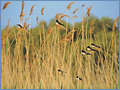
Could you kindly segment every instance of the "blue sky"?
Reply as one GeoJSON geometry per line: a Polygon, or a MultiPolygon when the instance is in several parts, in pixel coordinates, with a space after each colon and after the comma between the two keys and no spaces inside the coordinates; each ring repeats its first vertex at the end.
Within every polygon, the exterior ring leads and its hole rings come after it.
{"type": "MultiPolygon", "coordinates": [[[[50,22],[48,21],[55,17],[56,13],[62,13],[67,14],[71,16],[72,16],[72,12],[75,8],[79,8],[79,10],[77,14],[79,17],[73,22],[77,22],[81,21],[81,9],[82,9],[81,5],[84,4],[86,5],[85,8],[84,12],[86,13],[86,9],[90,6],[92,5],[93,7],[91,10],[91,14],[92,14],[98,17],[99,18],[101,18],[103,16],[114,18],[117,18],[115,17],[119,16],[119,1],[111,1],[107,0],[109,1],[76,1],[76,4],[73,4],[71,10],[66,10],[66,8],[67,6],[70,1],[25,1],[25,7],[24,12],[25,14],[24,21],[27,17],[31,18],[26,22],[32,25],[31,26],[31,27],[35,27],[37,25],[36,22],[36,16],[40,17],[39,18],[39,20],[44,20],[48,23],[50,22]],[[36,5],[33,12],[32,16],[29,17],[29,16],[30,9],[34,4],[36,5]],[[46,15],[42,16],[41,17],[40,11],[42,7],[45,7],[45,11],[44,14],[46,15]]],[[[4,11],[2,9],[1,14],[1,28],[5,28],[6,24],[7,25],[9,19],[10,21],[10,26],[11,26],[15,25],[19,23],[19,17],[21,10],[21,1],[10,1],[13,3],[9,5],[4,11]]],[[[1,8],[2,8],[4,4],[7,1],[1,1],[1,8]]],[[[72,22],[68,19],[67,20],[68,22],[72,22]]]]}

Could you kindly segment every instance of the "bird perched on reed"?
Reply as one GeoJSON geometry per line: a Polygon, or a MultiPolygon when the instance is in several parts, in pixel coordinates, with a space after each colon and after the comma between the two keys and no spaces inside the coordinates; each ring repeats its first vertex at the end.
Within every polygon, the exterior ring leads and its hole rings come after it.
{"type": "Polygon", "coordinates": [[[96,50],[105,51],[103,50],[105,49],[100,46],[93,43],[91,43],[91,47],[95,48],[96,50]]]}
{"type": "Polygon", "coordinates": [[[24,28],[21,24],[17,24],[18,28],[24,28]]]}
{"type": "Polygon", "coordinates": [[[65,75],[66,72],[60,69],[56,70],[63,75],[65,75]]]}
{"type": "Polygon", "coordinates": [[[17,30],[22,31],[26,31],[28,29],[29,25],[26,25],[26,22],[23,27],[21,24],[17,24],[17,30]]]}
{"type": "Polygon", "coordinates": [[[64,23],[63,25],[57,18],[56,21],[56,25],[59,25],[64,27],[64,23]]]}
{"type": "Polygon", "coordinates": [[[22,24],[17,24],[17,30],[21,31],[25,31],[24,26],[20,25],[22,24]]]}
{"type": "Polygon", "coordinates": [[[85,52],[87,51],[82,50],[81,53],[81,54],[86,55],[90,55],[92,54],[85,52]]]}
{"type": "MultiPolygon", "coordinates": [[[[72,30],[69,28],[67,28],[67,35],[62,38],[62,41],[70,41],[71,43],[72,40],[75,41],[77,40],[77,37],[79,33],[77,30],[72,30]],[[73,36],[73,37],[72,38],[72,36],[73,36]]],[[[64,27],[64,30],[66,30],[66,29],[65,25],[61,23],[57,18],[56,20],[56,25],[58,25],[64,27]]],[[[76,29],[76,28],[75,27],[75,29],[76,29]]]]}
{"type": "Polygon", "coordinates": [[[78,76],[76,76],[76,80],[82,80],[82,78],[78,76]]]}
{"type": "MultiPolygon", "coordinates": [[[[62,20],[56,19],[56,25],[63,28],[63,30],[65,30],[66,32],[66,28],[65,25],[60,21],[62,20]]],[[[67,29],[67,33],[70,32],[70,28],[67,29]]]]}
{"type": "Polygon", "coordinates": [[[98,64],[101,65],[103,60],[103,63],[105,61],[104,50],[103,48],[98,45],[97,45],[93,43],[91,43],[91,48],[89,45],[86,49],[86,50],[94,53],[95,63],[97,66],[98,64]]]}

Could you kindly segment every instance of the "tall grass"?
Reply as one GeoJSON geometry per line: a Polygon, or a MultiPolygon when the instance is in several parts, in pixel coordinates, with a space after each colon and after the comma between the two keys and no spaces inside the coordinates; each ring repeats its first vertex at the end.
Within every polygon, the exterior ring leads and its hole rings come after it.
{"type": "MultiPolygon", "coordinates": [[[[32,30],[24,30],[20,31],[15,28],[10,28],[8,22],[8,25],[5,30],[2,31],[1,42],[1,88],[4,89],[118,89],[119,87],[119,73],[118,54],[119,48],[118,50],[119,45],[116,43],[119,43],[117,36],[120,33],[116,33],[106,32],[104,25],[103,26],[103,30],[100,30],[102,31],[96,33],[96,40],[94,41],[91,35],[92,35],[93,27],[93,23],[89,21],[90,25],[90,36],[91,37],[86,39],[84,34],[89,30],[84,31],[85,23],[84,24],[85,19],[83,14],[82,19],[82,27],[79,28],[82,30],[82,38],[79,38],[75,41],[71,43],[66,41],[61,43],[60,42],[62,39],[63,35],[61,35],[60,30],[58,30],[56,25],[50,26],[50,27],[46,29],[45,27],[45,23],[43,22],[40,27],[41,28],[36,28],[32,30]],[[102,55],[96,55],[95,52],[88,52],[92,54],[93,55],[82,55],[81,51],[86,49],[87,46],[90,46],[91,42],[92,42],[99,45],[103,48],[104,48],[105,62],[103,63],[102,61],[103,59],[102,55]],[[115,42],[113,46],[113,48],[111,42],[108,41],[108,39],[112,40],[112,35],[115,36],[114,40],[115,42]],[[95,63],[96,56],[99,62],[102,62],[101,66],[100,66],[96,64],[95,63]],[[80,81],[76,78],[78,75],[81,79],[80,81]],[[101,39],[101,36],[105,37],[105,39],[101,39]],[[109,44],[112,48],[107,47],[109,44]],[[37,32],[37,35],[34,33],[37,32]]],[[[73,39],[72,34],[74,33],[70,32],[69,33],[65,32],[65,37],[72,38],[73,41],[73,39]]],[[[65,28],[67,32],[68,26],[68,25],[67,24],[65,28]]],[[[74,22],[73,25],[73,29],[71,30],[74,30],[74,22]]],[[[44,15],[42,10],[41,14],[44,15]]],[[[68,8],[72,7],[70,5],[68,8]]],[[[38,19],[37,22],[38,24],[38,19]]]]}

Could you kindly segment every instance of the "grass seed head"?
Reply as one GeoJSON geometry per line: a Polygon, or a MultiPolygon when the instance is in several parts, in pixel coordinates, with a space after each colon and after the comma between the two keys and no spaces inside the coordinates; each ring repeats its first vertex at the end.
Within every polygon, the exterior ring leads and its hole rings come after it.
{"type": "Polygon", "coordinates": [[[22,6],[20,16],[20,23],[22,23],[24,14],[23,15],[24,5],[24,0],[22,0],[22,6]]]}
{"type": "Polygon", "coordinates": [[[35,6],[36,5],[32,5],[32,7],[31,7],[29,15],[31,16],[34,8],[35,6]]]}
{"type": "Polygon", "coordinates": [[[5,3],[2,9],[4,9],[2,10],[6,9],[9,4],[10,4],[12,3],[8,1],[8,2],[5,3]]]}
{"type": "Polygon", "coordinates": [[[72,5],[76,3],[74,2],[70,2],[67,7],[67,10],[70,10],[72,5]]]}
{"type": "Polygon", "coordinates": [[[88,9],[87,7],[87,16],[90,16],[90,11],[92,7],[91,5],[88,9]]]}
{"type": "Polygon", "coordinates": [[[44,8],[42,8],[41,10],[41,14],[43,17],[44,13],[44,8]]]}
{"type": "Polygon", "coordinates": [[[60,13],[59,13],[57,14],[56,15],[56,19],[59,20],[65,17],[69,18],[71,17],[66,14],[60,13]]]}

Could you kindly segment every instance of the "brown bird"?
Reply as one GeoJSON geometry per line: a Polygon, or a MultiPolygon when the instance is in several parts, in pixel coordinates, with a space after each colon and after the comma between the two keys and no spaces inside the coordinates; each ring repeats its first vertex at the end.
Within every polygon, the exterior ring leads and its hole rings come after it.
{"type": "Polygon", "coordinates": [[[26,31],[26,29],[24,28],[25,27],[20,24],[17,24],[17,30],[22,31],[26,31]]]}
{"type": "Polygon", "coordinates": [[[78,80],[82,80],[83,79],[78,76],[76,76],[77,81],[78,80]]]}
{"type": "Polygon", "coordinates": [[[82,50],[81,54],[82,53],[84,55],[90,55],[92,54],[85,52],[87,51],[82,50]]]}
{"type": "Polygon", "coordinates": [[[66,72],[60,69],[56,70],[63,75],[66,73],[66,72]]]}

